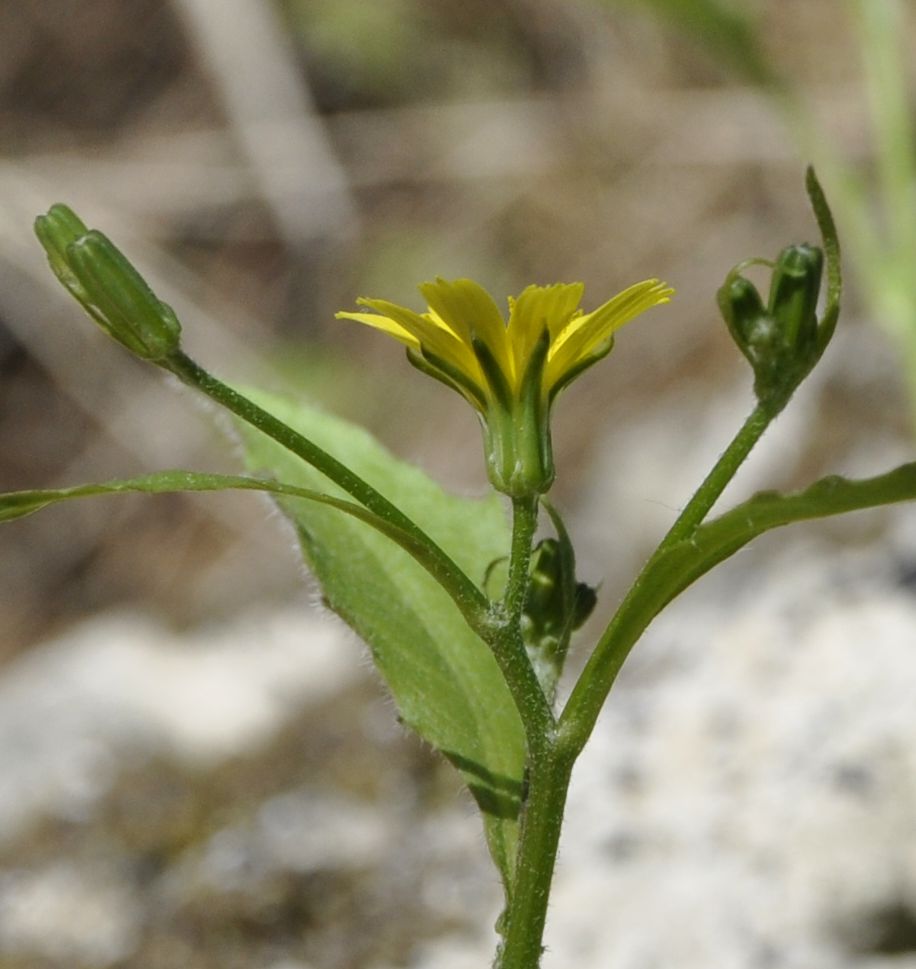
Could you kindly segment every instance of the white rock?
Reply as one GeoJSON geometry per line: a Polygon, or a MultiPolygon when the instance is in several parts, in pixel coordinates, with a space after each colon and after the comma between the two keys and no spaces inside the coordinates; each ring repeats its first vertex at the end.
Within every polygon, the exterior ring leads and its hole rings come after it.
{"type": "Polygon", "coordinates": [[[58,961],[61,965],[109,966],[133,952],[140,926],[140,910],[129,884],[107,872],[61,862],[33,871],[6,872],[0,878],[0,952],[15,955],[32,955],[58,961]]]}
{"type": "MultiPolygon", "coordinates": [[[[582,969],[648,969],[652,967],[765,966],[848,969],[864,964],[843,930],[896,903],[916,906],[916,597],[869,580],[881,567],[877,554],[848,554],[830,563],[823,550],[794,548],[768,564],[766,585],[747,573],[744,594],[723,596],[729,581],[721,581],[676,607],[654,626],[623,677],[574,776],[547,938],[551,948],[543,969],[575,964],[582,969]],[[852,572],[862,578],[858,593],[843,580],[852,572]]],[[[915,965],[898,956],[893,966],[915,965]]]]}
{"type": "Polygon", "coordinates": [[[203,766],[257,746],[304,704],[331,696],[362,673],[358,645],[339,627],[305,610],[296,609],[249,617],[242,622],[184,635],[172,633],[148,619],[130,615],[105,616],[85,624],[25,654],[4,671],[0,684],[0,840],[11,838],[23,823],[40,812],[80,816],[107,790],[115,770],[132,754],[166,753],[203,766]]]}

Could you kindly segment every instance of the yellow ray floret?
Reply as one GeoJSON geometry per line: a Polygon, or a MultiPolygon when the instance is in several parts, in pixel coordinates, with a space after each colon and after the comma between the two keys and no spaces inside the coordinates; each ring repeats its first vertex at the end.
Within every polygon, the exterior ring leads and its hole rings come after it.
{"type": "Polygon", "coordinates": [[[465,376],[487,399],[492,395],[480,361],[482,351],[494,361],[511,392],[518,393],[536,345],[546,328],[549,343],[541,385],[542,394],[548,398],[574,375],[606,352],[616,330],[651,307],[668,302],[674,290],[655,278],[635,284],[588,314],[579,309],[584,288],[582,283],[529,286],[517,297],[510,297],[508,323],[493,299],[478,283],[467,279],[448,281],[440,278],[419,287],[428,304],[428,312],[420,314],[384,300],[361,298],[359,304],[376,311],[372,313],[338,313],[336,317],[358,321],[384,331],[428,359],[434,368],[437,362],[465,376]]]}

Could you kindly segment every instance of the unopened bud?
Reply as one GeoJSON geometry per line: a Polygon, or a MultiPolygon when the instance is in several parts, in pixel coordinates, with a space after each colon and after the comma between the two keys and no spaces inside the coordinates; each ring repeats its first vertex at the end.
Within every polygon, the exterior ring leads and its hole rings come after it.
{"type": "Polygon", "coordinates": [[[754,369],[757,399],[784,402],[812,367],[820,353],[816,310],[823,265],[823,251],[810,245],[794,245],[782,250],[774,265],[758,259],[741,264],[729,274],[717,297],[720,310],[734,340],[754,369]],[[769,302],[765,307],[755,286],[740,273],[752,262],[772,266],[769,302]]]}
{"type": "Polygon", "coordinates": [[[157,298],[141,275],[114,245],[100,232],[93,230],[68,247],[69,261],[74,273],[85,289],[91,303],[103,317],[107,331],[137,355],[150,360],[162,359],[179,347],[180,325],[171,308],[157,298]]]}
{"type": "Polygon", "coordinates": [[[820,289],[823,266],[823,253],[819,248],[803,244],[786,247],[780,254],[772,277],[769,304],[769,312],[782,336],[783,342],[789,347],[804,351],[813,346],[816,340],[817,326],[816,308],[820,289]]]}
{"type": "Polygon", "coordinates": [[[67,251],[68,246],[86,234],[88,229],[69,207],[60,202],[51,207],[47,214],[37,217],[34,224],[34,230],[47,255],[50,267],[62,284],[80,300],[85,296],[85,292],[69,266],[67,251]]]}
{"type": "Polygon", "coordinates": [[[596,602],[595,590],[586,584],[576,581],[572,573],[573,563],[557,539],[547,538],[538,543],[532,554],[530,582],[525,603],[524,614],[530,628],[536,636],[562,636],[564,631],[577,629],[587,620],[596,602]]]}
{"type": "Polygon", "coordinates": [[[160,361],[179,348],[180,324],[171,308],[157,298],[142,276],[107,237],[97,230],[89,230],[68,207],[58,204],[36,220],[35,231],[46,252],[52,269],[63,284],[102,328],[136,355],[151,361],[160,361]]]}
{"type": "Polygon", "coordinates": [[[538,543],[532,554],[530,581],[525,602],[524,613],[539,633],[554,633],[563,628],[566,618],[563,614],[564,600],[564,591],[563,584],[568,578],[563,573],[563,563],[559,543],[556,539],[548,538],[538,543]]]}

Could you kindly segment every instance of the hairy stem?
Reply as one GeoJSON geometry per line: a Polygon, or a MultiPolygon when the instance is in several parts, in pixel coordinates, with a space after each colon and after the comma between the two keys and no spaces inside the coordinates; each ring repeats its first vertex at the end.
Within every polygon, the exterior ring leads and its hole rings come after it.
{"type": "Polygon", "coordinates": [[[572,761],[563,757],[551,738],[545,738],[529,759],[528,790],[522,813],[519,845],[512,893],[506,916],[506,927],[503,941],[497,953],[494,969],[535,969],[539,966],[550,891],[555,864],[572,766],[572,761]]]}
{"type": "Polygon", "coordinates": [[[502,600],[497,606],[495,631],[488,641],[503,671],[518,708],[525,730],[529,754],[555,726],[555,718],[528,656],[521,630],[522,613],[529,580],[529,569],[533,539],[537,524],[538,501],[536,497],[512,498],[513,523],[508,580],[502,600]]]}
{"type": "Polygon", "coordinates": [[[656,554],[690,535],[703,521],[750,452],[776,415],[772,408],[759,402],[664,537],[656,554]]]}
{"type": "Polygon", "coordinates": [[[528,753],[526,767],[526,793],[522,803],[518,851],[507,901],[504,937],[496,958],[496,969],[536,969],[539,962],[551,881],[554,867],[572,761],[561,761],[554,743],[556,720],[527,655],[521,628],[525,599],[527,593],[532,545],[537,522],[538,500],[534,498],[513,498],[513,531],[508,580],[500,608],[505,624],[503,644],[524,668],[524,716],[528,753]]]}
{"type": "Polygon", "coordinates": [[[537,524],[538,499],[529,497],[512,498],[513,526],[508,579],[503,598],[503,605],[507,621],[514,626],[520,623],[529,580],[529,571],[533,539],[537,524]]]}

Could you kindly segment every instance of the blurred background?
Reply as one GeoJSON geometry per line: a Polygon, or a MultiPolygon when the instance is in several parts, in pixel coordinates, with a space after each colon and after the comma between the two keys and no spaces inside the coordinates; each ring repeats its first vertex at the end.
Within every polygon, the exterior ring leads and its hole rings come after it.
{"type": "MultiPolygon", "coordinates": [[[[172,467],[235,471],[240,457],[220,417],[103,338],[59,288],[30,230],[35,215],[61,200],[115,239],[182,319],[188,352],[224,378],[302,396],[361,424],[454,491],[477,494],[486,488],[476,419],[461,399],[413,372],[392,340],[332,317],[366,294],[421,307],[415,284],[436,275],[475,277],[500,299],[532,282],[584,280],[588,310],[636,280],[658,275],[677,288],[676,300],[621,333],[612,356],[566,392],[555,409],[556,500],[568,516],[586,580],[602,583],[598,623],[752,405],[750,374],[715,311],[714,293],[733,263],[817,237],[803,189],[804,165],[814,160],[837,211],[849,285],[841,330],[825,361],[736,482],[734,493],[800,485],[823,473],[874,474],[912,456],[916,347],[916,196],[913,133],[914,8],[896,0],[743,2],[722,0],[19,0],[0,7],[0,490],[60,486],[172,467]]],[[[450,770],[403,732],[353,638],[317,609],[289,532],[267,503],[248,495],[113,498],[55,509],[3,528],[0,551],[0,967],[454,968],[486,965],[499,898],[471,809],[450,770]]],[[[720,579],[709,579],[635,657],[605,739],[581,773],[581,811],[558,882],[550,965],[611,966],[916,966],[916,654],[916,522],[896,509],[762,541],[720,579]],[[615,927],[601,913],[626,901],[634,909],[615,927]],[[863,680],[861,646],[882,654],[863,680]],[[670,958],[652,925],[672,924],[670,958]]]]}

